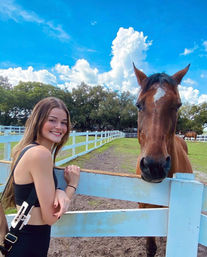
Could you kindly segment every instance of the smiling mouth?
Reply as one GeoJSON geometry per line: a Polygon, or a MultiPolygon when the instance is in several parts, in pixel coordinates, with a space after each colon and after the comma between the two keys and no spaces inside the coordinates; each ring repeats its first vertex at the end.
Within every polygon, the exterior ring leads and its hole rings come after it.
{"type": "Polygon", "coordinates": [[[55,132],[51,131],[52,134],[58,137],[59,137],[63,134],[62,133],[58,132],[55,132]]]}

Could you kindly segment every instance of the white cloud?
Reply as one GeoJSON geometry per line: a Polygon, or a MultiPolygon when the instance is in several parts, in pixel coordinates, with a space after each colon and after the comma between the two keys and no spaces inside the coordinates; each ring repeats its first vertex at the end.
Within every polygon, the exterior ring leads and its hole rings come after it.
{"type": "Polygon", "coordinates": [[[182,82],[189,85],[196,85],[197,83],[197,82],[189,78],[186,79],[182,82]]]}
{"type": "Polygon", "coordinates": [[[42,25],[43,31],[47,32],[50,36],[57,38],[64,41],[69,39],[70,38],[68,34],[62,29],[61,25],[56,25],[51,21],[47,21],[44,19],[38,16],[35,12],[31,11],[24,10],[20,5],[15,4],[13,0],[8,0],[6,1],[0,1],[0,17],[3,19],[11,19],[18,23],[19,22],[23,21],[36,23],[42,25]]]}
{"type": "Polygon", "coordinates": [[[185,48],[183,53],[179,54],[182,55],[186,55],[190,54],[194,52],[196,48],[195,47],[191,49],[189,49],[185,48]]]}
{"type": "Polygon", "coordinates": [[[16,85],[21,81],[25,82],[29,81],[33,81],[40,82],[48,84],[56,84],[56,79],[55,75],[51,73],[47,70],[43,69],[43,70],[34,71],[33,67],[29,66],[27,70],[26,68],[25,70],[20,67],[16,68],[2,69],[0,69],[0,76],[7,77],[8,77],[9,81],[12,85],[16,85]]]}
{"type": "Polygon", "coordinates": [[[204,40],[203,45],[205,49],[206,52],[207,50],[207,41],[205,41],[204,40]]]}
{"type": "Polygon", "coordinates": [[[78,84],[79,86],[81,82],[84,82],[93,86],[98,84],[98,69],[96,68],[92,68],[86,59],[79,59],[72,68],[68,68],[70,67],[68,65],[64,65],[58,64],[56,65],[54,70],[56,71],[58,76],[60,80],[64,81],[64,82],[69,88],[67,89],[70,89],[77,86],[78,84]]]}
{"type": "Polygon", "coordinates": [[[195,89],[192,87],[188,87],[179,85],[178,89],[179,89],[180,96],[182,100],[183,103],[188,102],[191,104],[199,104],[205,101],[207,101],[207,95],[203,95],[205,94],[199,96],[199,90],[195,89]]]}
{"type": "Polygon", "coordinates": [[[99,75],[99,83],[107,84],[110,88],[122,91],[127,90],[137,91],[137,83],[135,79],[132,62],[134,62],[137,67],[142,68],[146,70],[148,69],[146,61],[145,62],[146,56],[146,52],[152,43],[151,41],[147,42],[147,37],[141,32],[135,31],[132,27],[125,29],[121,27],[118,32],[116,37],[112,43],[112,58],[110,63],[111,65],[111,70],[99,75]]]}
{"type": "Polygon", "coordinates": [[[97,21],[91,21],[90,25],[91,24],[93,26],[95,26],[97,23],[97,21]]]}

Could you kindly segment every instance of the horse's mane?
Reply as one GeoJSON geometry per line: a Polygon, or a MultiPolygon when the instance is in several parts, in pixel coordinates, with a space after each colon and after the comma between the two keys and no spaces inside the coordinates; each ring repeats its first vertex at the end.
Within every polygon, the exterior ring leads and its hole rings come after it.
{"type": "Polygon", "coordinates": [[[145,84],[144,89],[145,92],[150,89],[150,88],[153,84],[158,83],[162,84],[166,82],[167,83],[170,85],[175,86],[176,86],[176,81],[170,76],[164,73],[156,73],[148,77],[145,84]]]}

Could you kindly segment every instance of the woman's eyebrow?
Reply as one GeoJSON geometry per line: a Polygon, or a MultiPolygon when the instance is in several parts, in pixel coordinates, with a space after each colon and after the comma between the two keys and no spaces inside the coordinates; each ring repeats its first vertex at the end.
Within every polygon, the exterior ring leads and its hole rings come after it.
{"type": "MultiPolygon", "coordinates": [[[[58,117],[51,115],[47,116],[50,118],[58,119],[58,117]]],[[[67,117],[66,119],[63,119],[63,121],[67,121],[67,117]]]]}
{"type": "Polygon", "coordinates": [[[57,117],[52,115],[47,116],[49,117],[57,119],[57,117]]]}

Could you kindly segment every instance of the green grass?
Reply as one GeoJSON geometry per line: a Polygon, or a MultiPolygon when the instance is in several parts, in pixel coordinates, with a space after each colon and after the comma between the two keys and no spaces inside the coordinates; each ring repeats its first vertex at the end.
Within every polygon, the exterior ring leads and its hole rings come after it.
{"type": "Polygon", "coordinates": [[[17,209],[15,208],[9,208],[8,209],[7,208],[5,212],[6,216],[8,214],[13,214],[17,213],[17,209]]]}
{"type": "Polygon", "coordinates": [[[114,142],[118,140],[121,140],[119,139],[112,141],[93,151],[89,153],[79,157],[75,159],[70,161],[69,163],[63,165],[61,166],[66,166],[70,164],[70,165],[74,164],[79,166],[82,167],[83,167],[83,163],[87,160],[90,159],[93,154],[96,154],[101,153],[105,151],[109,148],[114,146],[114,142]]]}
{"type": "Polygon", "coordinates": [[[187,142],[188,147],[189,155],[188,154],[190,160],[193,167],[193,170],[196,170],[201,171],[207,173],[207,143],[205,142],[187,142]]]}
{"type": "MultiPolygon", "coordinates": [[[[127,162],[126,162],[121,166],[130,172],[134,173],[135,171],[135,166],[131,164],[130,160],[136,158],[140,152],[140,147],[136,138],[121,138],[123,139],[118,139],[111,142],[96,150],[95,151],[84,156],[82,156],[70,162],[70,164],[75,164],[81,166],[79,167],[83,167],[84,162],[90,158],[95,153],[100,153],[106,150],[110,147],[114,147],[115,148],[115,152],[117,156],[123,155],[127,156],[127,162]]],[[[196,170],[207,173],[207,143],[205,142],[191,142],[187,142],[189,153],[189,158],[193,167],[193,170],[196,170]]]]}
{"type": "Polygon", "coordinates": [[[67,164],[62,165],[65,166],[69,164],[75,164],[81,167],[84,167],[84,163],[89,159],[93,157],[94,154],[99,154],[103,152],[112,147],[113,147],[114,151],[112,152],[115,154],[114,158],[119,158],[122,164],[121,163],[121,168],[122,168],[128,171],[128,172],[135,173],[136,163],[137,157],[140,151],[140,148],[137,139],[125,138],[120,138],[122,139],[117,139],[110,142],[101,147],[94,151],[83,156],[77,158],[71,161],[67,164]],[[122,158],[119,157],[124,157],[122,158]]]}

